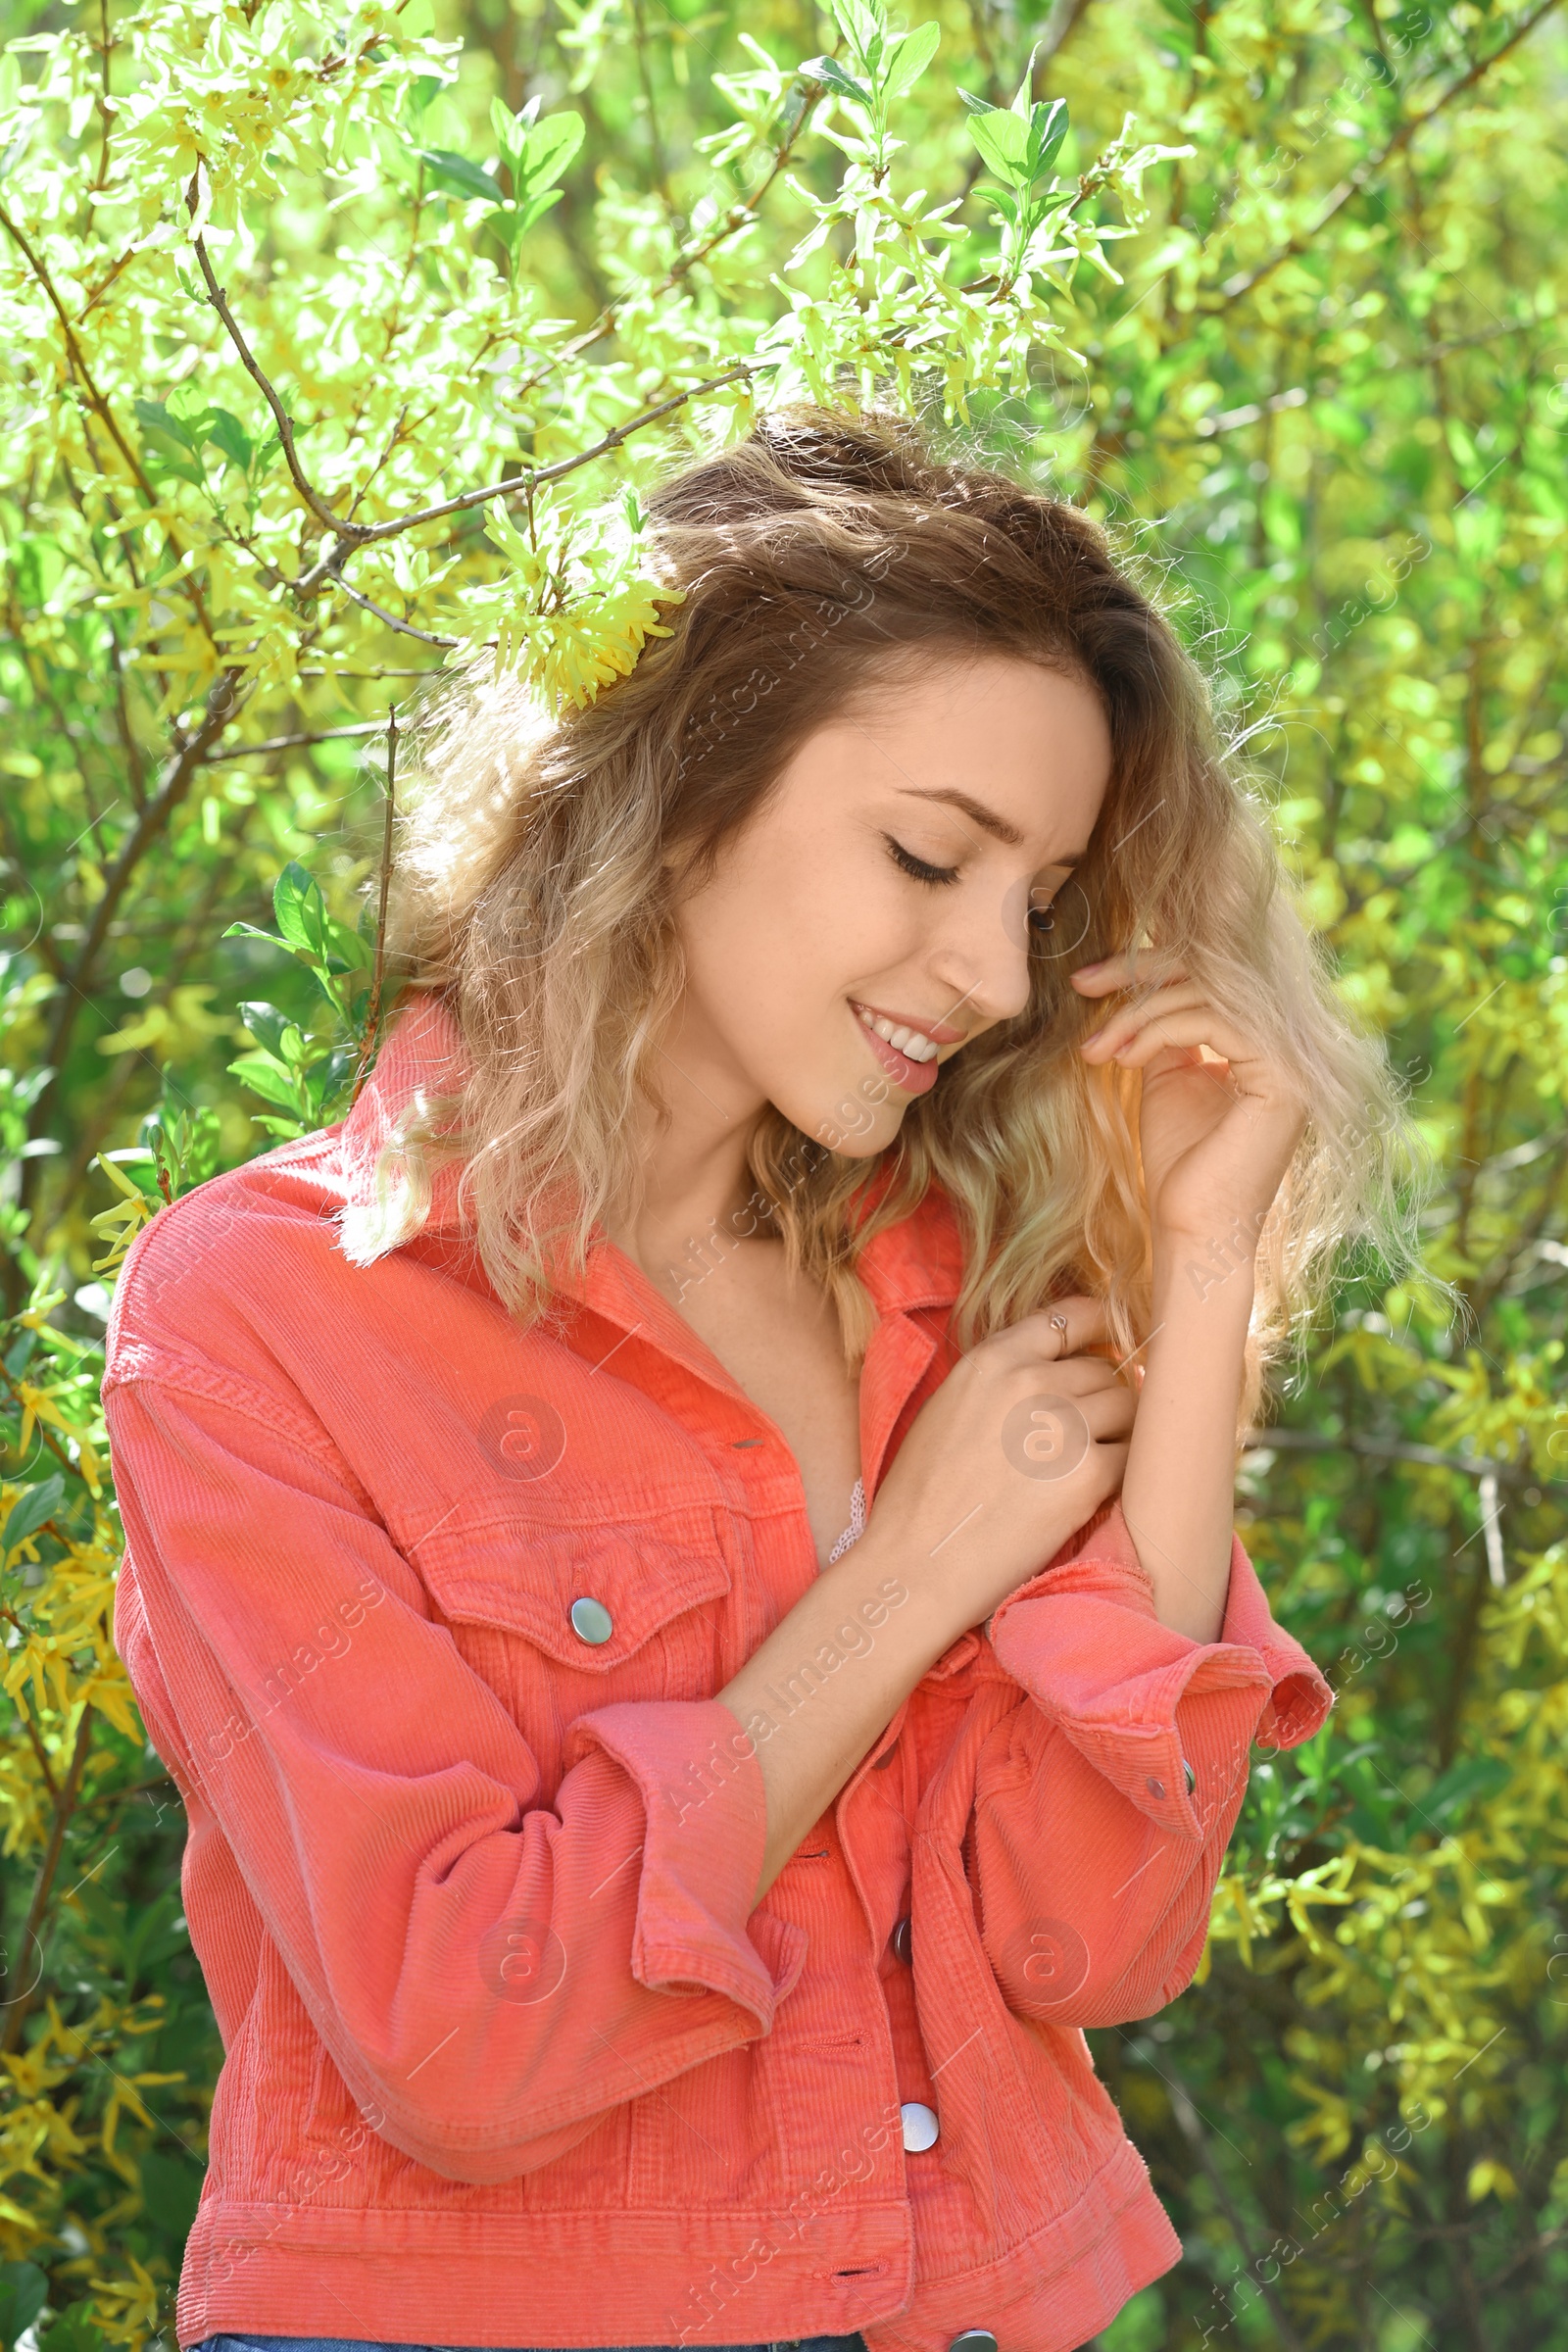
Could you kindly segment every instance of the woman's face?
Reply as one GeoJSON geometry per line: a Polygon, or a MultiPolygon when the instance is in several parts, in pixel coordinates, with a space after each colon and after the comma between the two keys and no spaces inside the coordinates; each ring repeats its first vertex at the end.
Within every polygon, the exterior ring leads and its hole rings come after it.
{"type": "Polygon", "coordinates": [[[677,917],[687,959],[687,991],[671,1057],[728,1113],[773,1105],[805,1133],[854,1157],[876,1154],[895,1137],[905,1112],[965,1043],[1027,1006],[1033,956],[1069,951],[1080,920],[1031,940],[1029,910],[1046,908],[1086,850],[1107,787],[1112,750],[1098,699],[1083,683],[1011,657],[933,654],[928,667],[810,735],[791,760],[762,807],[722,851],[713,878],[680,902],[677,917]]]}

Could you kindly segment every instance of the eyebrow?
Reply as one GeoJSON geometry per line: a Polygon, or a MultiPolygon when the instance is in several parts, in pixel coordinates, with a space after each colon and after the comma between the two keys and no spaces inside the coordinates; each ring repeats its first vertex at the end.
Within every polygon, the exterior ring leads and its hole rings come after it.
{"type": "MultiPolygon", "coordinates": [[[[906,796],[946,804],[957,809],[983,830],[1006,846],[1013,847],[1020,845],[1026,837],[1013,824],[957,788],[925,789],[900,786],[899,791],[906,796]]],[[[1068,853],[1046,861],[1053,867],[1073,868],[1082,862],[1085,853],[1068,853]]]]}

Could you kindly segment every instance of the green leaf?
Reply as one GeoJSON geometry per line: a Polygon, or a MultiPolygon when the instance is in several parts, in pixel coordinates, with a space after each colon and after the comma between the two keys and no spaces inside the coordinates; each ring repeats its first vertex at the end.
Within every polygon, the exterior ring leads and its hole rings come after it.
{"type": "Polygon", "coordinates": [[[972,117],[968,125],[971,137],[987,164],[1002,177],[1016,182],[1026,180],[1026,163],[1029,140],[1029,127],[1009,111],[992,108],[986,114],[972,117]]]}
{"type": "MultiPolygon", "coordinates": [[[[12,1550],[35,1532],[58,1511],[66,1494],[64,1476],[57,1471],[25,1491],[12,1506],[0,1531],[0,1561],[7,1560],[12,1550]]],[[[23,2327],[30,2325],[29,2320],[22,2323],[23,2327]]]]}
{"type": "Polygon", "coordinates": [[[195,452],[197,442],[186,422],[168,409],[166,404],[137,397],[133,403],[134,413],[145,429],[158,432],[189,451],[195,452]]]}
{"type": "Polygon", "coordinates": [[[357,1042],[346,1042],[333,1048],[308,1081],[313,1102],[323,1112],[352,1076],[358,1062],[359,1049],[357,1042]]]}
{"type": "Polygon", "coordinates": [[[198,442],[186,424],[172,415],[163,404],[137,398],[133,409],[142,427],[142,453],[149,470],[170,473],[199,487],[205,478],[198,452],[198,442]]]}
{"type": "Polygon", "coordinates": [[[499,204],[504,201],[501,188],[491,174],[469,159],[452,151],[419,147],[414,151],[424,164],[430,183],[440,191],[467,199],[481,199],[489,203],[499,204]]]}
{"type": "Polygon", "coordinates": [[[250,437],[236,418],[220,407],[209,410],[204,420],[205,438],[219,449],[227,465],[242,473],[248,472],[255,453],[250,437]]]}
{"type": "Polygon", "coordinates": [[[289,1016],[269,1003],[262,1001],[245,1001],[238,1007],[239,1016],[260,1045],[280,1060],[288,1060],[283,1046],[284,1033],[293,1026],[297,1037],[299,1032],[289,1016]]]}
{"type": "Polygon", "coordinates": [[[1030,182],[1043,178],[1050,171],[1071,125],[1065,101],[1056,99],[1049,102],[1041,101],[1034,106],[1030,115],[1025,164],[1030,182]]]}
{"type": "Polygon", "coordinates": [[[491,101],[490,122],[496,136],[500,153],[511,169],[515,172],[518,159],[526,143],[527,127],[519,122],[499,97],[491,101]]]}
{"type": "Polygon", "coordinates": [[[866,4],[866,0],[833,0],[833,14],[841,28],[859,58],[870,64],[872,43],[879,43],[883,27],[881,12],[866,4]]]}
{"type": "Polygon", "coordinates": [[[827,56],[820,56],[804,63],[799,70],[803,76],[820,82],[840,95],[849,97],[865,106],[872,106],[871,91],[852,76],[837,60],[827,56]]]}
{"type": "Polygon", "coordinates": [[[518,210],[515,227],[509,236],[509,243],[513,243],[545,213],[564,198],[564,191],[559,187],[543,191],[518,210]]]}
{"type": "Polygon", "coordinates": [[[47,2275],[33,2263],[8,2261],[0,2265],[0,2343],[14,2347],[19,2337],[32,2327],[46,2299],[48,2283],[47,2275]]]}
{"type": "Polygon", "coordinates": [[[110,2340],[94,2323],[88,2298],[74,2303],[47,2324],[38,2336],[39,2352],[112,2352],[110,2340]]]}
{"type": "Polygon", "coordinates": [[[288,946],[304,953],[310,959],[322,961],[326,959],[325,910],[319,886],[307,869],[292,859],[279,876],[273,891],[274,913],[282,939],[288,946]]]}
{"type": "Polygon", "coordinates": [[[201,2165],[154,2150],[143,2151],[137,2159],[140,2187],[146,2212],[159,2226],[182,2240],[188,2233],[199,2200],[203,2178],[201,2165]]]}
{"type": "Polygon", "coordinates": [[[331,961],[338,970],[368,969],[373,958],[373,945],[368,942],[363,934],[332,916],[326,916],[324,938],[331,961]]]}
{"type": "Polygon", "coordinates": [[[884,82],[885,94],[891,98],[904,95],[927,69],[940,44],[940,24],[933,21],[915,28],[904,38],[890,64],[884,82]]]}
{"type": "Polygon", "coordinates": [[[996,111],[990,101],[960,86],[956,93],[968,113],[976,115],[982,115],[996,111]]]}
{"type": "Polygon", "coordinates": [[[29,118],[0,157],[0,179],[8,177],[10,173],[24,157],[30,144],[37,118],[29,118]]]}
{"type": "Polygon", "coordinates": [[[546,118],[528,131],[520,165],[519,197],[536,195],[560,178],[582,144],[586,126],[582,117],[570,111],[546,118]]]}
{"type": "Polygon", "coordinates": [[[227,1070],[264,1100],[283,1109],[297,1112],[299,1107],[297,1083],[293,1074],[264,1052],[241,1056],[227,1064],[227,1070]]]}

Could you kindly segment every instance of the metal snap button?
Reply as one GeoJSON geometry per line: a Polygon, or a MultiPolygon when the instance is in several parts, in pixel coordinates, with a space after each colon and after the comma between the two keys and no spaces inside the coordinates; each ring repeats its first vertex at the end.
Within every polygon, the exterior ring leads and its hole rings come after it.
{"type": "Polygon", "coordinates": [[[991,2330],[983,2328],[972,2328],[964,2330],[951,2341],[948,2352],[998,2352],[997,2338],[991,2330]]]}
{"type": "Polygon", "coordinates": [[[584,1643],[597,1646],[609,1641],[613,1633],[613,1623],[609,1611],[600,1600],[590,1595],[575,1599],[570,1607],[569,1618],[573,1631],[584,1643]]]}
{"type": "Polygon", "coordinates": [[[1182,1761],[1189,1795],[1196,1791],[1197,1776],[1190,1762],[1184,1757],[1182,1761]]]}
{"type": "Polygon", "coordinates": [[[1151,1775],[1146,1780],[1146,1788],[1151,1795],[1157,1799],[1163,1799],[1166,1793],[1164,1782],[1155,1776],[1151,1775]]]}
{"type": "Polygon", "coordinates": [[[910,1918],[906,1916],[900,1919],[894,1927],[890,1940],[892,1952],[904,1965],[912,1965],[912,1947],[911,1943],[912,1926],[910,1918]]]}
{"type": "Polygon", "coordinates": [[[939,2118],[932,2108],[920,2102],[906,2102],[902,2105],[903,2145],[907,2152],[922,2152],[936,2143],[940,2132],[939,2118]]]}

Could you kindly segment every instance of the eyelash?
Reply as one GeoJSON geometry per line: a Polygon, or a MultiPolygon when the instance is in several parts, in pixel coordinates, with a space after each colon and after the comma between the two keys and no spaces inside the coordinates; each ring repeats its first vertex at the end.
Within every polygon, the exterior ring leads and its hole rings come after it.
{"type": "Polygon", "coordinates": [[[933,865],[909,853],[893,836],[885,835],[892,858],[903,870],[918,881],[933,886],[947,886],[958,880],[958,868],[933,865]]]}

